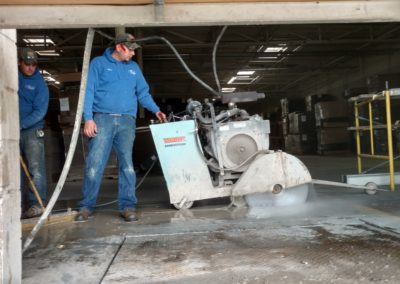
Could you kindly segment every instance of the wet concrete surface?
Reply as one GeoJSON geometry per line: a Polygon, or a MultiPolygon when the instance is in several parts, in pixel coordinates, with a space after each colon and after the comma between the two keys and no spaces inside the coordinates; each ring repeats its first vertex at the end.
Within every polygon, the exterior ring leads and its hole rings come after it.
{"type": "MultiPolygon", "coordinates": [[[[86,223],[70,223],[48,226],[42,229],[23,258],[23,283],[180,283],[390,283],[398,283],[400,276],[400,194],[398,190],[394,192],[380,192],[375,196],[366,195],[362,191],[318,186],[310,192],[308,200],[305,204],[278,207],[264,206],[245,208],[229,207],[229,199],[197,202],[191,210],[177,211],[168,204],[166,188],[161,175],[151,175],[138,192],[139,199],[140,221],[133,223],[127,223],[120,219],[114,203],[101,209],[86,223]]],[[[315,178],[323,179],[323,164],[329,163],[327,175],[333,176],[334,163],[338,159],[322,157],[309,157],[318,166],[307,165],[315,178]]],[[[67,184],[59,207],[74,204],[80,186],[80,182],[67,184]]],[[[117,181],[109,180],[103,183],[100,203],[112,200],[116,193],[117,181]]],[[[336,179],[346,170],[345,164],[349,169],[355,165],[339,159],[336,170],[336,179]]]]}

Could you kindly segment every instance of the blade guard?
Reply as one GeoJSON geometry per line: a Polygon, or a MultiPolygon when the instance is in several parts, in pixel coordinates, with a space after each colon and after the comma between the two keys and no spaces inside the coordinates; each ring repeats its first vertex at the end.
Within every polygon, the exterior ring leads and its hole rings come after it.
{"type": "Polygon", "coordinates": [[[279,152],[270,153],[259,157],[250,164],[248,169],[244,172],[240,178],[232,188],[232,196],[241,196],[253,193],[272,192],[275,185],[279,185],[284,189],[312,182],[311,176],[305,165],[297,158],[287,153],[278,151],[279,152]]]}

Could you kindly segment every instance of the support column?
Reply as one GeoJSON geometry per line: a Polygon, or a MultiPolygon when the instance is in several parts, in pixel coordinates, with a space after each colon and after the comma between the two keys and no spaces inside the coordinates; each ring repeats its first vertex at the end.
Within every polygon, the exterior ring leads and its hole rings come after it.
{"type": "Polygon", "coordinates": [[[16,30],[10,30],[0,29],[0,270],[0,278],[2,283],[21,283],[21,269],[22,265],[21,242],[21,225],[20,218],[21,214],[20,203],[20,189],[19,146],[19,121],[18,100],[17,91],[18,87],[17,66],[16,30]]]}
{"type": "Polygon", "coordinates": [[[117,26],[119,27],[115,27],[115,36],[119,34],[127,33],[126,32],[126,28],[123,26],[117,26]]]}

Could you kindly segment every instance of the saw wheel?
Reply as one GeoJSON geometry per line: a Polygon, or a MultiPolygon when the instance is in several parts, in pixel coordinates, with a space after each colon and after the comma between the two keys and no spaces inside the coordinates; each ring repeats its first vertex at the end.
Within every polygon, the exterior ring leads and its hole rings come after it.
{"type": "Polygon", "coordinates": [[[368,188],[365,189],[365,193],[369,195],[375,195],[377,193],[378,187],[376,183],[372,182],[368,182],[365,186],[368,188]]]}

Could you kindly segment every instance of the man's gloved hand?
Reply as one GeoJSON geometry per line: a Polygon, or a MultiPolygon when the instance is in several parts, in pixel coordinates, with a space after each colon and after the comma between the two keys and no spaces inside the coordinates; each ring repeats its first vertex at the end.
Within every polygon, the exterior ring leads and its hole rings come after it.
{"type": "Polygon", "coordinates": [[[155,114],[159,121],[163,123],[164,122],[168,122],[166,118],[166,115],[162,112],[160,111],[155,114]]]}

